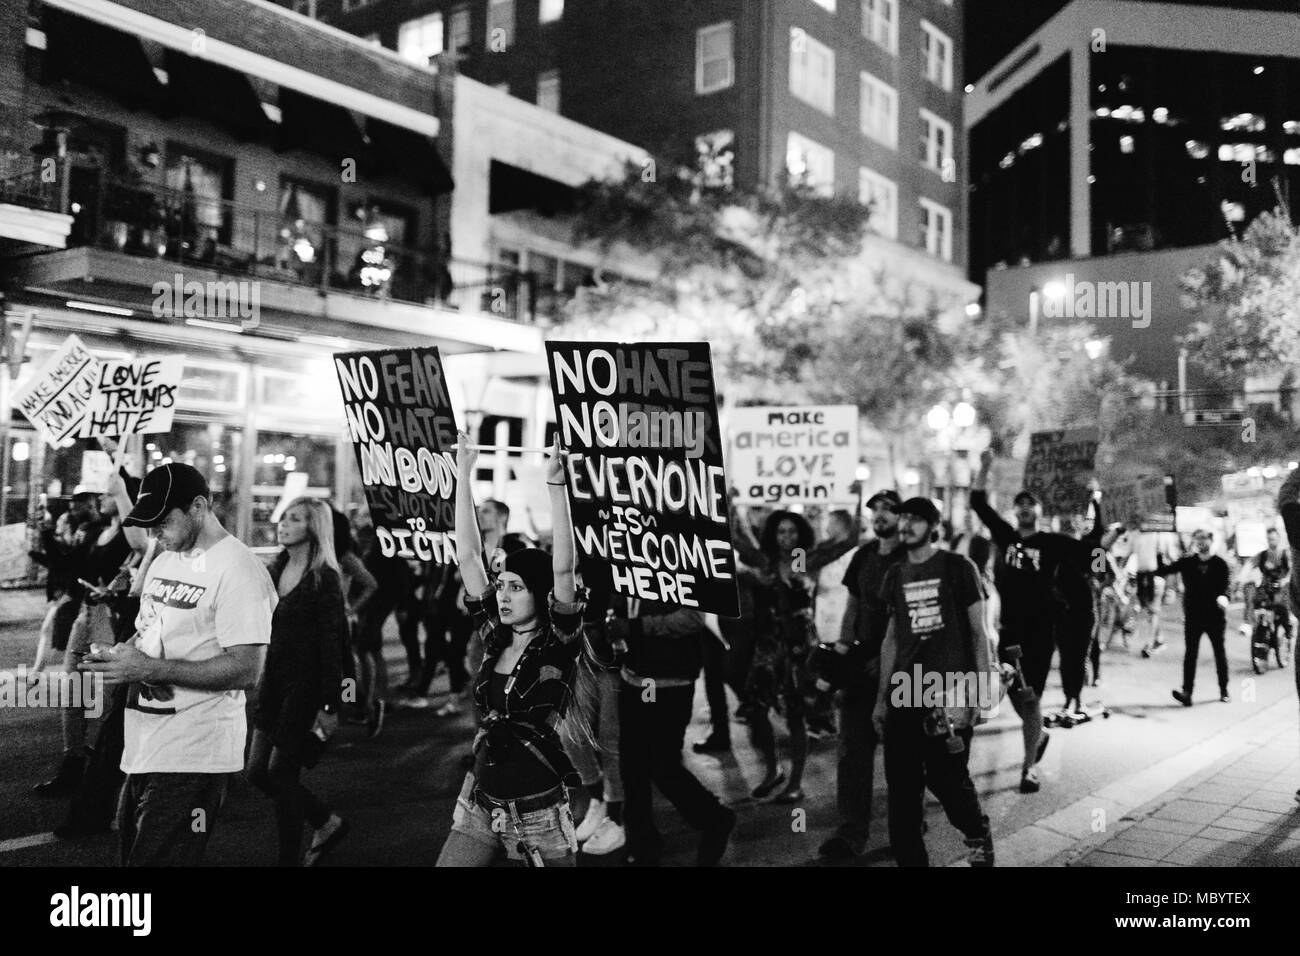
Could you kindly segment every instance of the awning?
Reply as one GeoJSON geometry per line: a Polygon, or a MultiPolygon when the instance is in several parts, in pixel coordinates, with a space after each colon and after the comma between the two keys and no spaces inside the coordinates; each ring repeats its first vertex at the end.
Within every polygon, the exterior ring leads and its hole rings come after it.
{"type": "Polygon", "coordinates": [[[166,48],[164,55],[168,79],[167,96],[168,108],[174,114],[201,117],[227,129],[241,140],[256,140],[269,137],[272,125],[248,79],[244,74],[201,57],[166,48]]]}
{"type": "Polygon", "coordinates": [[[431,140],[420,134],[369,116],[366,122],[366,132],[370,141],[367,168],[370,175],[389,175],[414,183],[432,195],[448,193],[455,187],[451,175],[431,140]]]}
{"type": "Polygon", "coordinates": [[[42,82],[70,81],[107,93],[128,107],[161,109],[165,93],[137,37],[88,20],[45,6],[43,10],[43,21],[46,38],[42,82]]]}
{"type": "Polygon", "coordinates": [[[361,160],[367,148],[361,133],[350,111],[345,108],[280,86],[279,105],[281,113],[280,131],[276,148],[281,152],[295,149],[317,153],[338,162],[348,158],[361,160]]]}

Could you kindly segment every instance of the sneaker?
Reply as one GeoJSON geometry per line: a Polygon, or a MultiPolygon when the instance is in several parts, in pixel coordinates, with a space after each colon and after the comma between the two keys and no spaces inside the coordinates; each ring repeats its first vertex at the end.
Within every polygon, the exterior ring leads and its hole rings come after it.
{"type": "Polygon", "coordinates": [[[1191,707],[1193,702],[1190,694],[1184,691],[1175,689],[1172,693],[1173,698],[1185,707],[1191,707]]]}
{"type": "Polygon", "coordinates": [[[394,701],[394,706],[400,709],[425,709],[430,708],[431,704],[427,697],[420,695],[410,695],[401,697],[394,701]]]}
{"type": "Polygon", "coordinates": [[[765,799],[776,791],[778,787],[785,783],[786,778],[784,772],[778,772],[775,776],[764,781],[750,793],[754,799],[760,800],[765,799]]]}
{"type": "Polygon", "coordinates": [[[1230,703],[1231,699],[1230,695],[1227,691],[1223,691],[1219,699],[1221,703],[1230,703]]]}
{"type": "Polygon", "coordinates": [[[720,861],[726,850],[730,835],[736,824],[736,814],[729,808],[721,807],[723,816],[712,826],[703,831],[697,853],[697,866],[704,867],[715,866],[720,861]]]}
{"type": "Polygon", "coordinates": [[[1041,785],[1036,768],[1031,768],[1023,772],[1019,788],[1020,793],[1027,794],[1039,792],[1041,785]]]}
{"type": "Polygon", "coordinates": [[[837,860],[849,860],[861,855],[865,851],[865,846],[857,846],[841,835],[836,835],[825,841],[819,848],[819,854],[822,858],[837,860]]]}
{"type": "Polygon", "coordinates": [[[607,855],[623,847],[626,842],[625,828],[606,816],[595,830],[593,835],[583,844],[581,850],[584,855],[593,856],[607,855]]]}
{"type": "Polygon", "coordinates": [[[441,706],[436,712],[436,716],[443,717],[457,715],[461,713],[461,709],[457,701],[454,699],[441,706]]]}
{"type": "Polygon", "coordinates": [[[350,829],[349,822],[333,813],[323,827],[314,831],[312,842],[305,856],[304,867],[313,867],[347,835],[350,829]]]}
{"type": "Polygon", "coordinates": [[[995,858],[992,836],[990,831],[985,836],[976,838],[966,838],[965,843],[969,850],[968,859],[970,867],[993,867],[995,858]]]}
{"type": "Polygon", "coordinates": [[[796,804],[805,800],[805,794],[801,787],[790,787],[788,786],[774,797],[771,802],[775,804],[796,804]]]}
{"type": "Polygon", "coordinates": [[[367,730],[367,737],[371,739],[377,737],[382,730],[386,711],[386,703],[382,699],[376,700],[367,718],[366,726],[367,730]]]}
{"type": "Polygon", "coordinates": [[[1050,735],[1044,731],[1040,735],[1040,739],[1036,749],[1035,764],[1041,762],[1050,740],[1050,735]]]}
{"type": "Polygon", "coordinates": [[[732,748],[728,738],[715,734],[710,734],[705,740],[695,742],[692,746],[693,751],[698,754],[729,752],[732,748]]]}
{"type": "Polygon", "coordinates": [[[606,805],[603,800],[593,799],[576,831],[575,836],[580,845],[593,837],[600,825],[608,819],[606,805]]]}

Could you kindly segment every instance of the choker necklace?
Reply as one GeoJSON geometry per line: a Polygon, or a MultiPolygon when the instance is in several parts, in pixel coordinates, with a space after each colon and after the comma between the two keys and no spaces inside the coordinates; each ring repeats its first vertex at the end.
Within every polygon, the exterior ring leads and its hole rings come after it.
{"type": "Polygon", "coordinates": [[[540,629],[540,623],[536,623],[531,627],[524,630],[512,627],[512,632],[514,636],[523,636],[532,634],[540,629]]]}

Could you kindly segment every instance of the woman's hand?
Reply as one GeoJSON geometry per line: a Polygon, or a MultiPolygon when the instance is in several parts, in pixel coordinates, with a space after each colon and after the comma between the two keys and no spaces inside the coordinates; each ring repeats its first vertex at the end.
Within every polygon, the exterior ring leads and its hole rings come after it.
{"type": "Polygon", "coordinates": [[[565,461],[565,454],[561,449],[558,431],[553,442],[552,449],[547,461],[546,480],[548,484],[554,485],[567,484],[565,461]]]}
{"type": "Polygon", "coordinates": [[[457,432],[457,449],[456,458],[459,475],[466,478],[472,475],[473,466],[478,456],[478,449],[473,445],[469,433],[462,429],[457,432]]]}

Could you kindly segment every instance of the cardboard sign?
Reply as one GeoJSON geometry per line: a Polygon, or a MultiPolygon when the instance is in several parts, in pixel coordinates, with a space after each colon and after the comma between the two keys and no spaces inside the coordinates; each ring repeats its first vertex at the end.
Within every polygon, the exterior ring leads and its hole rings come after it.
{"type": "Polygon", "coordinates": [[[1107,490],[1103,503],[1106,520],[1128,523],[1138,520],[1141,531],[1171,532],[1175,530],[1175,512],[1168,502],[1167,487],[1164,476],[1144,476],[1115,486],[1107,490]]]}
{"type": "Polygon", "coordinates": [[[68,336],[60,348],[33,374],[31,378],[14,396],[14,406],[23,413],[47,442],[55,447],[71,447],[89,407],[100,365],[98,360],[74,334],[68,336]]]}
{"type": "Polygon", "coordinates": [[[1046,515],[1073,515],[1085,513],[1090,493],[1087,487],[1088,480],[1093,476],[1095,457],[1099,443],[1099,432],[1095,426],[1033,433],[1022,486],[1039,497],[1046,515]]]}
{"type": "Polygon", "coordinates": [[[730,458],[728,462],[731,480],[739,492],[738,502],[755,504],[853,502],[857,497],[848,489],[855,479],[858,462],[858,410],[855,405],[751,407],[733,409],[729,415],[730,458]]]}
{"type": "Polygon", "coordinates": [[[355,449],[370,513],[383,555],[455,563],[454,514],[456,466],[451,448],[456,442],[457,431],[438,351],[434,346],[334,354],[335,367],[341,387],[348,431],[355,449]]]}
{"type": "Polygon", "coordinates": [[[79,433],[82,438],[168,433],[171,429],[184,369],[184,355],[131,360],[109,360],[100,364],[88,410],[79,433]]]}
{"type": "Polygon", "coordinates": [[[728,485],[724,469],[711,360],[708,343],[637,343],[547,342],[547,358],[561,441],[570,454],[567,478],[576,543],[582,553],[609,561],[617,593],[734,617],[739,613],[735,557],[730,534],[728,485]]]}

